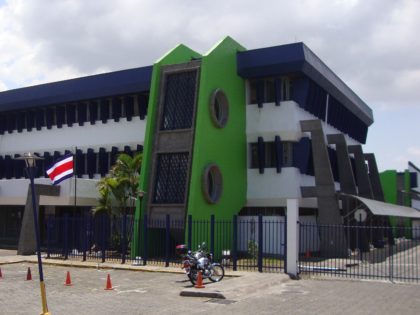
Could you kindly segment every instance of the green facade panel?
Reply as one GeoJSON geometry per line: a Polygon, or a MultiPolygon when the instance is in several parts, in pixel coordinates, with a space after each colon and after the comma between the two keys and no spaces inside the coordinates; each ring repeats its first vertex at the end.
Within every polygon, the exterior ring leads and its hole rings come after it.
{"type": "Polygon", "coordinates": [[[187,214],[192,215],[194,219],[209,219],[211,215],[215,215],[216,219],[231,219],[233,215],[238,213],[246,203],[247,173],[246,120],[245,83],[243,79],[237,75],[236,66],[236,53],[245,49],[228,36],[203,56],[202,60],[195,135],[194,140],[193,158],[187,214]],[[211,204],[206,201],[203,191],[203,173],[207,165],[212,163],[218,165],[221,171],[223,180],[221,197],[217,203],[211,204]],[[215,89],[222,89],[226,94],[228,101],[228,118],[225,127],[219,128],[213,122],[211,117],[210,104],[211,95],[215,89]]]}
{"type": "MultiPolygon", "coordinates": [[[[385,202],[393,204],[398,204],[398,189],[399,191],[398,182],[398,174],[396,170],[388,170],[380,173],[380,178],[382,187],[384,192],[385,202]]],[[[409,228],[413,225],[412,224],[411,219],[407,218],[389,217],[390,224],[393,228],[394,236],[398,236],[397,227],[402,225],[409,228]]],[[[404,192],[410,191],[410,175],[408,171],[405,171],[403,175],[404,177],[404,192]]],[[[409,194],[403,194],[403,206],[411,206],[411,202],[409,194]]],[[[408,229],[404,232],[405,236],[410,238],[411,234],[408,229]]]]}
{"type": "Polygon", "coordinates": [[[397,172],[394,170],[389,170],[384,172],[380,173],[380,179],[384,194],[385,202],[395,204],[397,203],[397,172]]]}
{"type": "MultiPolygon", "coordinates": [[[[246,204],[247,174],[246,118],[245,81],[237,74],[236,53],[246,49],[228,36],[203,56],[182,45],[178,46],[160,59],[154,64],[149,99],[146,131],[144,143],[144,154],[140,180],[140,188],[146,193],[143,199],[138,201],[135,217],[137,223],[143,218],[147,200],[151,196],[147,192],[151,190],[150,184],[153,143],[160,89],[161,71],[162,66],[185,63],[195,59],[201,59],[200,78],[195,123],[190,179],[187,200],[187,207],[186,216],[192,215],[194,221],[199,220],[210,220],[211,214],[218,220],[231,219],[233,215],[238,213],[246,204]],[[214,203],[208,202],[203,191],[203,172],[209,164],[218,166],[222,176],[222,186],[220,198],[214,203]],[[228,101],[228,114],[226,123],[222,128],[213,122],[210,103],[211,97],[215,89],[222,89],[228,101]]],[[[140,226],[136,223],[135,228],[133,245],[135,250],[133,256],[137,256],[140,251],[142,236],[140,226]]],[[[209,241],[209,235],[203,235],[202,231],[197,231],[204,239],[198,241],[209,241]]],[[[226,247],[230,245],[230,236],[226,236],[226,247]]]]}
{"type": "Polygon", "coordinates": [[[141,236],[139,223],[143,216],[147,200],[150,196],[149,192],[151,188],[149,187],[153,147],[153,133],[155,129],[158,103],[159,99],[161,72],[162,66],[185,63],[202,56],[200,54],[192,50],[184,45],[180,44],[163,56],[154,64],[150,89],[147,118],[143,152],[143,160],[141,170],[139,185],[141,190],[145,192],[143,199],[137,201],[135,216],[135,221],[133,241],[133,256],[139,255],[140,244],[139,244],[141,236]]]}

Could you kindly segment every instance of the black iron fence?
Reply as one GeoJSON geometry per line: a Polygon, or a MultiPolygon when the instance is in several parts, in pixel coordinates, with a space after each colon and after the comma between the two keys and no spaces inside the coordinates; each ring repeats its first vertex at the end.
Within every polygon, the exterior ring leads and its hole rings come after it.
{"type": "MultiPolygon", "coordinates": [[[[47,258],[76,259],[87,261],[126,263],[142,265],[181,266],[181,258],[176,255],[175,250],[176,245],[187,244],[190,249],[194,250],[204,242],[217,260],[227,268],[234,270],[251,270],[263,272],[284,272],[286,268],[286,221],[284,217],[274,216],[234,216],[229,220],[216,219],[213,215],[207,220],[195,220],[189,215],[186,222],[173,220],[169,215],[162,220],[151,220],[146,217],[141,220],[134,220],[132,216],[111,217],[104,215],[75,217],[48,217],[43,234],[43,248],[47,253],[47,258]],[[136,226],[138,230],[137,248],[134,248],[134,232],[136,226]]],[[[340,277],[420,282],[420,238],[420,230],[412,228],[397,228],[359,225],[353,226],[333,226],[300,223],[299,228],[299,256],[298,269],[301,274],[323,275],[340,277]]]]}
{"type": "Polygon", "coordinates": [[[360,225],[352,226],[341,226],[305,224],[300,224],[299,259],[299,271],[303,273],[341,277],[371,279],[379,279],[406,282],[420,282],[420,239],[415,239],[419,233],[418,229],[404,227],[398,228],[360,225]]]}
{"type": "Polygon", "coordinates": [[[187,244],[190,249],[194,250],[204,242],[217,261],[221,262],[225,267],[235,270],[253,270],[263,272],[280,272],[285,270],[286,244],[286,223],[283,217],[247,216],[249,217],[234,216],[229,220],[220,220],[212,216],[207,220],[194,220],[192,216],[188,216],[186,222],[173,220],[169,215],[162,220],[151,220],[145,217],[141,220],[134,220],[132,216],[110,217],[106,215],[74,217],[67,216],[48,218],[43,233],[43,247],[47,254],[47,258],[76,259],[87,261],[126,263],[144,265],[180,266],[181,258],[176,255],[175,248],[177,244],[187,244]],[[136,243],[138,248],[134,248],[134,229],[138,228],[138,239],[136,243]]]}

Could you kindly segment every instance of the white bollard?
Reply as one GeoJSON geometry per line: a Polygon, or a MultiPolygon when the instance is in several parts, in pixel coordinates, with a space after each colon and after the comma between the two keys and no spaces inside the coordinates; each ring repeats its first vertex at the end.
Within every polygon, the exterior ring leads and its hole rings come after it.
{"type": "Polygon", "coordinates": [[[299,243],[299,232],[298,228],[299,212],[299,208],[298,199],[287,199],[287,261],[287,268],[286,273],[295,278],[298,274],[298,265],[299,243]]]}

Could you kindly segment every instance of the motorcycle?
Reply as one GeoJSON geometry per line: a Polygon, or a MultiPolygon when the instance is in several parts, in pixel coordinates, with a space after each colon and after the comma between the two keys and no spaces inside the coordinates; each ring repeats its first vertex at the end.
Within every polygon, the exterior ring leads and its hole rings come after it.
{"type": "Polygon", "coordinates": [[[184,269],[189,279],[194,286],[197,282],[198,274],[200,271],[202,274],[202,279],[208,279],[213,282],[219,282],[223,279],[224,275],[224,269],[222,265],[213,261],[213,255],[207,252],[205,243],[198,246],[198,250],[193,252],[187,248],[184,244],[176,246],[176,252],[182,257],[183,261],[182,269],[184,269]]]}

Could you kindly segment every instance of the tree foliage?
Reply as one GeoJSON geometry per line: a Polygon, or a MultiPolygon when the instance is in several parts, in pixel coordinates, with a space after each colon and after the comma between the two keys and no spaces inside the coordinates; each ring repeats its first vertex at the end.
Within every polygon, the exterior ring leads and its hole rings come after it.
{"type": "Polygon", "coordinates": [[[118,155],[116,162],[112,167],[108,175],[100,180],[97,185],[99,195],[98,204],[93,210],[94,214],[101,213],[105,213],[111,216],[116,216],[123,214],[132,213],[137,197],[142,193],[139,188],[139,183],[140,169],[142,161],[142,153],[137,153],[132,156],[123,153],[118,155]]]}

